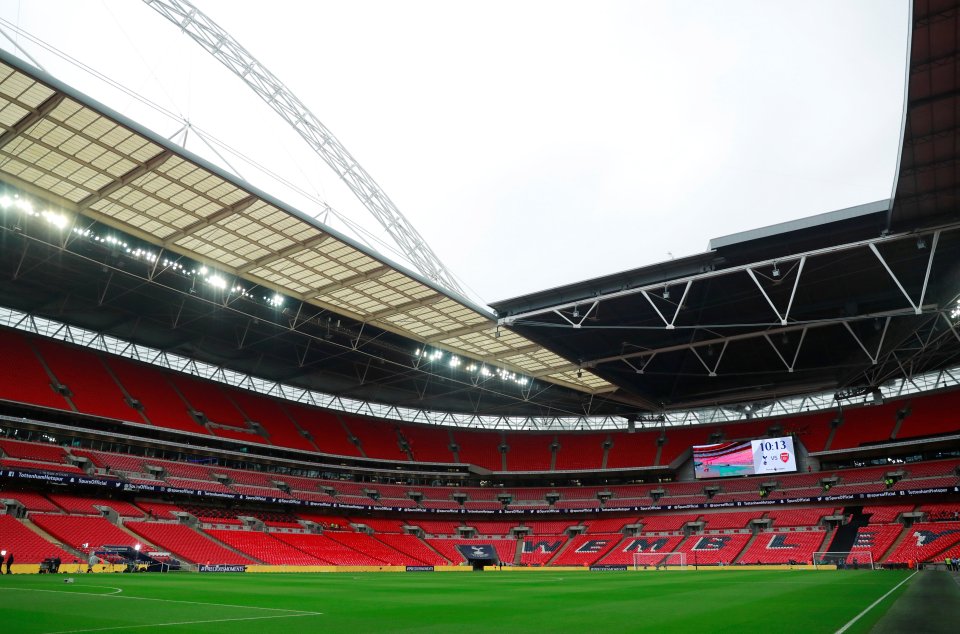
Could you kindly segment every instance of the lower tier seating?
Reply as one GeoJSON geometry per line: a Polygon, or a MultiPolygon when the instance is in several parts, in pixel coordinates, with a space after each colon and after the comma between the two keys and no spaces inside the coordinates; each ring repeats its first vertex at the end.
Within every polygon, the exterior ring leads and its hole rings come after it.
{"type": "Polygon", "coordinates": [[[324,565],[322,561],[289,545],[267,533],[244,530],[205,529],[207,534],[254,559],[273,565],[324,565]]]}
{"type": "Polygon", "coordinates": [[[48,557],[59,557],[65,562],[71,562],[78,557],[51,543],[10,515],[0,515],[0,549],[14,555],[15,564],[38,563],[48,557]]]}
{"type": "Polygon", "coordinates": [[[153,543],[162,550],[166,550],[190,562],[204,564],[248,564],[257,563],[249,558],[238,554],[216,543],[204,535],[183,524],[152,522],[128,522],[124,526],[153,543]]]}
{"type": "Polygon", "coordinates": [[[826,531],[805,531],[783,532],[773,531],[759,533],[754,541],[739,559],[739,563],[750,564],[756,563],[767,564],[781,564],[793,562],[805,564],[812,560],[813,553],[825,549],[826,531]]]}

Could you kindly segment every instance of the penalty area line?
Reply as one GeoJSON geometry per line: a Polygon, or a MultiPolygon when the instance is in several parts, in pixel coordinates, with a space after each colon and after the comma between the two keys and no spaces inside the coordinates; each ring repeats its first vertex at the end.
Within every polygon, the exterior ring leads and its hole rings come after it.
{"type": "Polygon", "coordinates": [[[846,631],[857,621],[865,615],[872,609],[880,603],[891,594],[915,576],[918,571],[914,571],[912,574],[892,588],[882,596],[871,604],[842,627],[834,634],[842,634],[846,631]]]}
{"type": "Polygon", "coordinates": [[[245,621],[273,619],[294,618],[318,615],[322,613],[304,613],[302,614],[276,615],[268,615],[262,616],[186,621],[162,623],[152,623],[88,629],[71,630],[52,632],[46,634],[75,634],[123,630],[128,629],[143,628],[147,627],[152,628],[187,625],[245,621]]]}

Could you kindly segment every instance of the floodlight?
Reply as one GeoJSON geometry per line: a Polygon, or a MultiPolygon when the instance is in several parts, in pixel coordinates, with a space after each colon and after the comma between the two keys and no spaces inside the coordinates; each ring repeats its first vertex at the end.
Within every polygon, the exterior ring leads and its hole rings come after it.
{"type": "Polygon", "coordinates": [[[665,299],[669,299],[670,298],[670,294],[668,286],[664,286],[663,295],[661,296],[665,299]]]}
{"type": "Polygon", "coordinates": [[[780,271],[776,262],[774,264],[772,272],[772,276],[776,278],[780,276],[780,271]]]}

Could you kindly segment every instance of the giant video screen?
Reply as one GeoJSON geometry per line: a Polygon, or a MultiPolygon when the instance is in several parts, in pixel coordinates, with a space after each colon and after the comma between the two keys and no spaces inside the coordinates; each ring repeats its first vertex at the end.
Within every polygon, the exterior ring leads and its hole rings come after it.
{"type": "Polygon", "coordinates": [[[693,458],[696,478],[717,478],[790,472],[797,471],[793,440],[791,436],[757,440],[718,443],[693,446],[693,458]]]}

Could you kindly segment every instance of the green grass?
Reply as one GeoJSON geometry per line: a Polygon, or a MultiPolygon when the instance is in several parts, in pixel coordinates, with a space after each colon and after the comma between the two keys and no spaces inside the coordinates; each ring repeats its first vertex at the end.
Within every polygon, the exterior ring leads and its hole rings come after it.
{"type": "MultiPolygon", "coordinates": [[[[535,572],[332,574],[147,574],[77,575],[73,584],[65,584],[62,576],[0,576],[0,610],[3,631],[30,634],[61,632],[196,632],[233,634],[283,632],[503,632],[711,632],[834,632],[909,575],[904,571],[740,571],[690,572],[535,572]]],[[[865,633],[909,584],[903,586],[849,631],[865,633]]]]}

